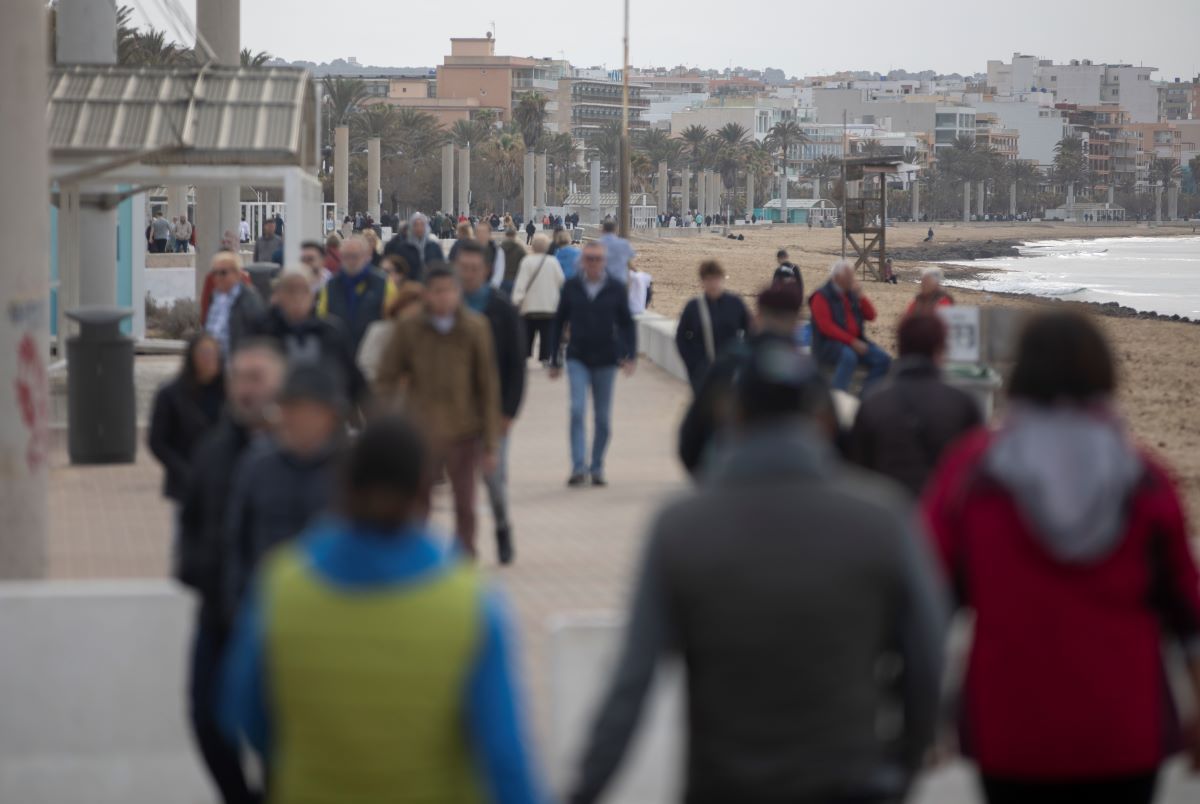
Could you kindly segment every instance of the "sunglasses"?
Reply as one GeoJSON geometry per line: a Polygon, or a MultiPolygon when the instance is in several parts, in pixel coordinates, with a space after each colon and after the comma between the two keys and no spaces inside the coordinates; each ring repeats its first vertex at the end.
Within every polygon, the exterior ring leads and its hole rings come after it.
{"type": "Polygon", "coordinates": [[[232,270],[223,268],[219,269],[215,269],[211,271],[213,275],[218,277],[227,275],[232,273],[232,270]]]}

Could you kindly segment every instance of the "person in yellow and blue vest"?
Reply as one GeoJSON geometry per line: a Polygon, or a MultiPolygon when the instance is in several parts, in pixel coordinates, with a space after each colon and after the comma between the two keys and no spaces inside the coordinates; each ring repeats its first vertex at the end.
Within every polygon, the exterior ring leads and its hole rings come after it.
{"type": "Polygon", "coordinates": [[[261,755],[267,768],[267,800],[275,804],[420,802],[532,804],[546,800],[532,761],[512,660],[508,616],[477,571],[432,535],[427,527],[431,482],[426,448],[414,427],[401,419],[383,418],[368,425],[345,459],[341,477],[339,511],[296,542],[276,550],[266,560],[236,625],[225,663],[219,717],[228,738],[245,741],[261,755]]]}

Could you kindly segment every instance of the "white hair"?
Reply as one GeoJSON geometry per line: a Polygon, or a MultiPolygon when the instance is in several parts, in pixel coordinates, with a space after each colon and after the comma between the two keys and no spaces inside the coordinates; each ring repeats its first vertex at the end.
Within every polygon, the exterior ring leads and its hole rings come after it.
{"type": "Polygon", "coordinates": [[[839,276],[844,270],[848,269],[853,272],[855,268],[854,262],[848,259],[843,258],[835,261],[831,266],[829,276],[831,279],[839,276]]]}
{"type": "Polygon", "coordinates": [[[944,279],[944,274],[941,268],[934,266],[930,266],[922,269],[921,274],[921,278],[923,279],[930,276],[936,278],[940,284],[944,279]]]}

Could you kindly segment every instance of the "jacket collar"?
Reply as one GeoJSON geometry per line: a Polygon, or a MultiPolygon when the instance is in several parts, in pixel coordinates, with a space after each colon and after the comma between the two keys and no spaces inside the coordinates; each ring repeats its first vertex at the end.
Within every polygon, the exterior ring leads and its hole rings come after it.
{"type": "Polygon", "coordinates": [[[826,440],[821,437],[811,422],[799,418],[795,418],[755,429],[733,437],[717,447],[708,463],[705,482],[711,485],[754,480],[766,477],[793,476],[819,477],[827,475],[835,465],[833,450],[826,440]]]}
{"type": "Polygon", "coordinates": [[[923,355],[906,355],[897,359],[894,365],[894,373],[896,377],[911,378],[941,378],[941,369],[932,359],[923,355]]]}

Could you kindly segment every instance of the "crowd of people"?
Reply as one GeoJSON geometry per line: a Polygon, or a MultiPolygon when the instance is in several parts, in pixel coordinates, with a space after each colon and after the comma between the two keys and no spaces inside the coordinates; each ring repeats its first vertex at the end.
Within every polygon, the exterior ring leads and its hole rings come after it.
{"type": "MultiPolygon", "coordinates": [[[[679,456],[696,485],[657,513],[638,566],[621,647],[565,799],[598,801],[621,765],[660,661],[673,655],[687,668],[686,801],[878,803],[903,801],[956,708],[961,749],[975,761],[988,802],[1150,802],[1164,758],[1186,745],[1200,768],[1200,725],[1185,731],[1170,706],[1159,643],[1176,639],[1200,696],[1200,586],[1177,489],[1158,460],[1132,443],[1113,401],[1117,383],[1112,351],[1093,322],[1069,312],[1034,315],[1021,334],[1003,418],[988,430],[976,402],[941,377],[948,330],[936,310],[953,302],[931,270],[899,326],[896,361],[867,338],[876,314],[849,262],[838,261],[820,288],[805,297],[803,274],[783,250],[753,310],[726,289],[723,266],[708,260],[699,267],[700,293],[684,307],[676,339],[694,394],[678,433],[679,456]],[[949,708],[941,691],[948,619],[957,608],[974,612],[974,636],[961,698],[949,708]],[[861,377],[862,401],[851,427],[839,419],[836,397],[861,377]]],[[[199,598],[190,680],[190,712],[197,745],[225,802],[259,801],[262,791],[242,771],[241,746],[259,754],[269,801],[550,801],[531,751],[506,608],[477,570],[477,486],[486,488],[500,563],[514,562],[517,551],[507,489],[509,447],[531,364],[569,381],[569,487],[604,487],[616,377],[635,371],[638,349],[634,317],[649,305],[653,283],[613,224],[580,248],[565,231],[536,231],[525,248],[513,226],[459,220],[449,255],[434,236],[441,222],[416,214],[384,245],[371,231],[302,244],[302,265],[283,269],[264,300],[232,251],[214,257],[202,331],[189,342],[180,373],[156,397],[149,442],[165,469],[164,492],[177,506],[174,572],[199,598]],[[432,489],[443,477],[453,500],[453,542],[445,545],[429,524],[432,489]]]]}

